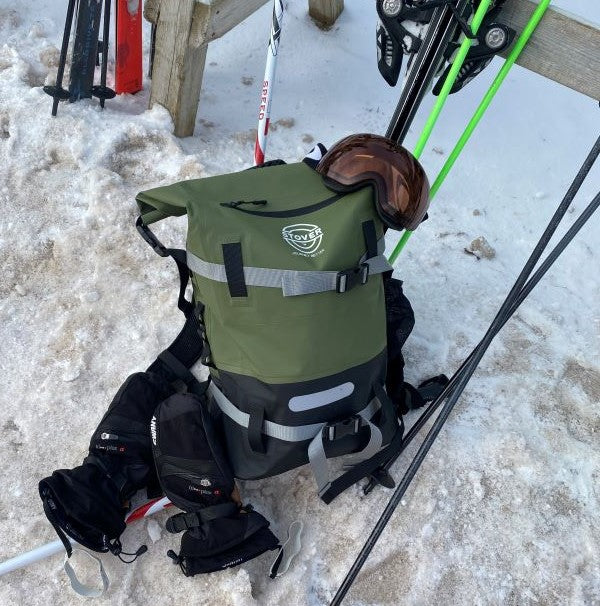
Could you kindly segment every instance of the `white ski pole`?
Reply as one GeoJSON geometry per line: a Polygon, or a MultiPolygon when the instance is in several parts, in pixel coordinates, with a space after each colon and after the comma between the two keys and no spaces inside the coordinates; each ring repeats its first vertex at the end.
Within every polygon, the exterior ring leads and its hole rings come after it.
{"type": "Polygon", "coordinates": [[[273,5],[273,9],[272,22],[265,69],[265,73],[261,90],[257,136],[255,144],[254,161],[255,165],[261,164],[265,161],[265,157],[270,116],[271,103],[280,37],[284,13],[284,9],[283,0],[274,0],[273,5]]]}
{"type": "MultiPolygon", "coordinates": [[[[22,568],[58,553],[64,551],[64,546],[61,540],[56,540],[39,547],[1,563],[0,564],[0,576],[21,568],[22,568]]],[[[128,524],[139,519],[150,516],[172,505],[167,497],[160,497],[142,505],[128,514],[125,521],[128,524]]],[[[76,543],[71,539],[71,543],[76,543]]]]}

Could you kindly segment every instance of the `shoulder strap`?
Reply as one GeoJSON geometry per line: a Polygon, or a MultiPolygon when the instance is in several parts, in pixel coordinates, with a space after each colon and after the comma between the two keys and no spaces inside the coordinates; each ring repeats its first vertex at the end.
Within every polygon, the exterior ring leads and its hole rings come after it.
{"type": "Polygon", "coordinates": [[[192,314],[194,307],[193,302],[189,301],[185,298],[185,294],[190,275],[190,271],[187,265],[187,254],[185,250],[181,249],[171,249],[164,246],[156,236],[144,222],[141,215],[136,221],[136,228],[141,236],[160,257],[172,257],[176,264],[179,273],[180,283],[180,287],[178,299],[178,307],[184,314],[187,317],[192,314]]]}

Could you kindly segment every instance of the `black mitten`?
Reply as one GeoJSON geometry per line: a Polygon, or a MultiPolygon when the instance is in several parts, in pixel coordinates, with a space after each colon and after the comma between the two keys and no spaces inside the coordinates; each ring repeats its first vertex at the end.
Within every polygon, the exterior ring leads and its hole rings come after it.
{"type": "Polygon", "coordinates": [[[152,456],[149,426],[153,411],[159,403],[173,393],[173,388],[159,374],[146,372],[131,375],[121,387],[92,437],[88,455],[82,465],[70,470],[58,470],[39,483],[39,490],[44,506],[45,513],[59,535],[70,555],[71,549],[66,535],[92,550],[102,552],[111,551],[117,555],[121,553],[119,538],[125,527],[126,502],[136,491],[153,483],[157,484],[152,456]]]}
{"type": "Polygon", "coordinates": [[[159,481],[167,497],[184,512],[171,517],[167,522],[167,531],[175,533],[184,531],[179,556],[169,550],[168,555],[178,563],[186,576],[215,571],[240,564],[278,546],[278,540],[269,529],[269,522],[249,506],[243,508],[233,498],[235,487],[234,479],[222,446],[206,408],[205,402],[195,395],[175,394],[159,405],[152,420],[151,431],[154,455],[159,481]]]}
{"type": "Polygon", "coordinates": [[[90,463],[86,463],[71,470],[55,470],[52,475],[39,482],[39,490],[46,516],[52,524],[70,556],[71,548],[65,534],[91,550],[102,552],[117,549],[117,541],[125,527],[124,517],[126,511],[120,498],[117,486],[98,466],[90,463]]]}

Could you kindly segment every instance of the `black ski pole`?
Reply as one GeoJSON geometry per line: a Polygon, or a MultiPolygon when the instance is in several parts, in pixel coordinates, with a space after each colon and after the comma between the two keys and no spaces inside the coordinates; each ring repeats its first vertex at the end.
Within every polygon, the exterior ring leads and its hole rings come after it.
{"type": "Polygon", "coordinates": [[[528,281],[525,272],[537,251],[545,249],[544,237],[553,233],[558,225],[555,221],[562,211],[563,216],[574,196],[569,195],[587,165],[587,173],[600,151],[600,136],[566,196],[553,217],[498,313],[482,340],[470,356],[463,371],[455,374],[456,384],[418,451],[354,563],[331,602],[331,606],[339,606],[354,581],[401,500],[432,445],[492,341],[523,301],[543,277],[571,241],[600,205],[600,192],[596,196],[528,281]]]}
{"type": "MultiPolygon", "coordinates": [[[[502,307],[491,324],[490,330],[499,330],[514,313],[507,302],[515,299],[536,265],[596,160],[600,154],[600,136],[581,166],[581,167],[530,256],[510,291],[502,307]]],[[[403,450],[404,450],[441,404],[451,393],[456,386],[460,375],[471,362],[477,349],[482,343],[478,345],[455,373],[440,395],[432,402],[411,428],[404,439],[403,450]]],[[[381,467],[387,473],[402,451],[400,451],[381,467]]],[[[377,485],[377,480],[372,476],[364,489],[366,495],[377,485]]]]}
{"type": "Polygon", "coordinates": [[[55,85],[48,85],[43,87],[44,92],[53,97],[53,102],[51,115],[56,116],[59,101],[68,99],[70,95],[68,91],[62,87],[63,80],[70,35],[74,14],[76,0],[69,0],[65,24],[57,74],[55,85]]]}
{"type": "Polygon", "coordinates": [[[109,38],[110,28],[110,20],[111,0],[105,0],[104,7],[103,37],[102,50],[101,79],[100,85],[92,87],[92,94],[100,99],[100,106],[104,108],[106,99],[110,99],[115,97],[115,91],[106,86],[106,82],[108,59],[109,38]]]}
{"type": "MultiPolygon", "coordinates": [[[[403,479],[390,500],[378,522],[338,591],[330,606],[339,606],[358,574],[405,493],[428,452],[479,363],[498,330],[482,342],[482,346],[478,349],[467,370],[460,375],[458,384],[443,408],[408,469],[403,479]]],[[[544,275],[600,205],[600,193],[598,193],[572,227],[553,250],[525,286],[524,290],[520,292],[512,307],[513,313],[544,275]]],[[[504,323],[509,320],[508,316],[504,323]]]]}

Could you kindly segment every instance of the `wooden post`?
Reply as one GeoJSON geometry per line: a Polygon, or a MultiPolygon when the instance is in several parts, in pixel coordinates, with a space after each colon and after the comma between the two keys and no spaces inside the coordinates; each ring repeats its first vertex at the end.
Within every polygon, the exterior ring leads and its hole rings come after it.
{"type": "Polygon", "coordinates": [[[213,0],[209,5],[197,0],[146,0],[145,16],[156,23],[156,39],[150,100],[150,107],[156,103],[164,106],[174,119],[174,135],[181,137],[192,136],[196,118],[208,43],[224,34],[249,16],[268,0],[213,0]]]}
{"type": "Polygon", "coordinates": [[[335,22],[343,10],[344,6],[344,0],[309,0],[309,15],[320,24],[327,27],[331,27],[335,22]]]}
{"type": "MultiPolygon", "coordinates": [[[[517,64],[597,100],[600,100],[600,30],[597,25],[592,24],[579,17],[554,8],[549,8],[527,45],[517,60],[517,64]]],[[[537,4],[529,0],[507,0],[497,20],[521,32],[537,4]]]]}
{"type": "Polygon", "coordinates": [[[169,111],[174,121],[174,132],[176,136],[190,136],[193,132],[207,49],[202,33],[210,11],[208,6],[199,4],[192,0],[161,0],[156,25],[156,42],[153,68],[150,107],[157,103],[161,104],[169,111]]]}

